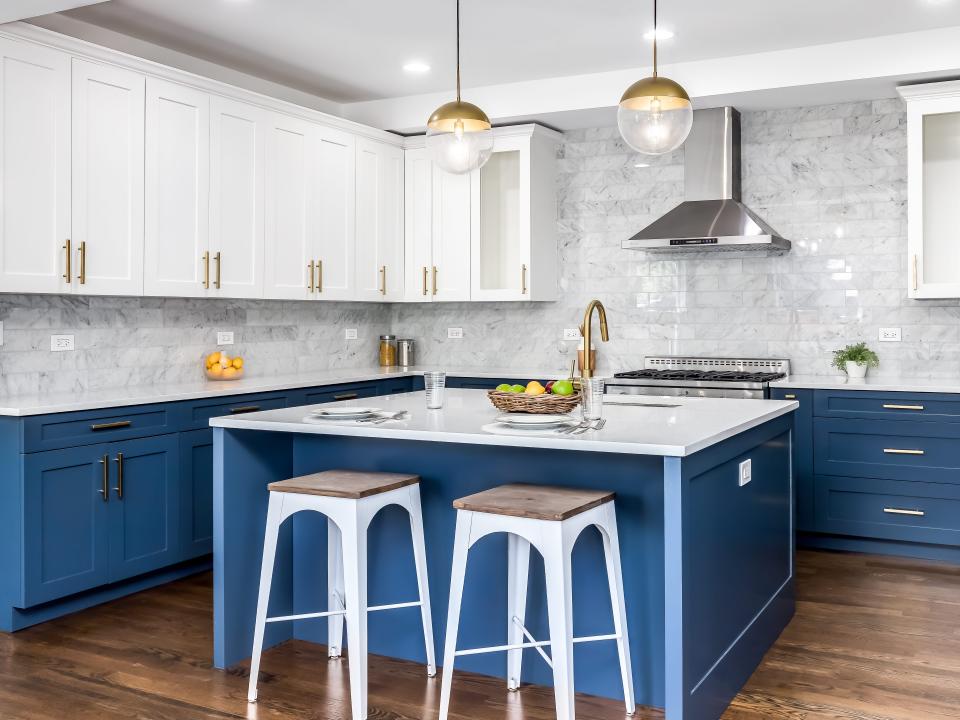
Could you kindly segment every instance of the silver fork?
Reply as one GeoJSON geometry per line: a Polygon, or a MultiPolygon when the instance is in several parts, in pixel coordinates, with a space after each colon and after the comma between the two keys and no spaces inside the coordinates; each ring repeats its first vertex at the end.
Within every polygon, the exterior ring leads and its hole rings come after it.
{"type": "Polygon", "coordinates": [[[589,430],[594,430],[594,431],[602,429],[605,424],[605,419],[601,419],[597,420],[596,424],[588,423],[584,426],[576,428],[571,434],[576,435],[583,434],[589,430]]]}

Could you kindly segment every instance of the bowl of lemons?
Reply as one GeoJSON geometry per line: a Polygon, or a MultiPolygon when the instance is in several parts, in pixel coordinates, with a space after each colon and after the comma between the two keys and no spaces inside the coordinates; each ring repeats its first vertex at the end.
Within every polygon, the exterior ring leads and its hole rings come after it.
{"type": "Polygon", "coordinates": [[[532,380],[525,385],[517,384],[502,384],[488,392],[488,398],[497,409],[503,412],[542,413],[549,414],[570,412],[581,402],[581,394],[572,379],[560,379],[542,383],[537,380],[532,380]]]}
{"type": "Polygon", "coordinates": [[[244,363],[243,358],[238,356],[231,358],[225,353],[219,351],[207,355],[205,359],[205,370],[207,378],[211,380],[224,381],[229,381],[241,379],[244,375],[244,363]]]}

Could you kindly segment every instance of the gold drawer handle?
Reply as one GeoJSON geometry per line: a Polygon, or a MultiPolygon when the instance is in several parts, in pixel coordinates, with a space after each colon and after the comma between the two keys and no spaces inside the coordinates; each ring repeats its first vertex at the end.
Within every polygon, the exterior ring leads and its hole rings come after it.
{"type": "Polygon", "coordinates": [[[116,429],[128,427],[132,426],[132,421],[128,420],[123,421],[111,422],[110,423],[92,424],[90,427],[91,431],[98,431],[116,429]]]}
{"type": "Polygon", "coordinates": [[[380,268],[381,282],[380,293],[385,296],[387,293],[387,278],[386,274],[387,272],[387,268],[385,265],[380,268]]]}
{"type": "Polygon", "coordinates": [[[791,400],[796,399],[796,395],[794,394],[785,394],[784,397],[784,399],[791,400]]]}
{"type": "Polygon", "coordinates": [[[79,248],[79,259],[80,263],[79,274],[79,282],[81,285],[86,284],[86,242],[81,240],[79,248]]]}
{"type": "Polygon", "coordinates": [[[201,257],[202,262],[204,263],[204,278],[201,282],[205,289],[210,289],[210,252],[206,251],[201,257]]]}
{"type": "Polygon", "coordinates": [[[926,451],[917,449],[904,449],[884,448],[883,452],[886,454],[913,455],[924,455],[926,451]]]}
{"type": "Polygon", "coordinates": [[[72,281],[71,261],[72,257],[71,240],[68,238],[62,248],[65,252],[65,272],[62,277],[65,279],[68,284],[73,282],[72,281]]]}
{"type": "Polygon", "coordinates": [[[904,410],[923,411],[925,406],[921,405],[914,405],[892,404],[884,404],[881,406],[885,409],[904,410]]]}
{"type": "Polygon", "coordinates": [[[214,285],[215,289],[221,289],[221,252],[218,251],[215,255],[216,269],[214,285]]]}
{"type": "Polygon", "coordinates": [[[98,461],[102,466],[102,481],[101,488],[97,491],[102,495],[102,499],[105,503],[109,501],[109,467],[108,463],[109,459],[109,455],[105,455],[98,461]]]}
{"type": "Polygon", "coordinates": [[[521,294],[526,295],[527,293],[527,267],[524,263],[522,266],[521,281],[521,294]]]}
{"type": "Polygon", "coordinates": [[[428,296],[428,270],[425,265],[422,269],[423,276],[422,281],[422,292],[423,296],[428,296]]]}
{"type": "Polygon", "coordinates": [[[234,408],[230,408],[229,411],[232,414],[241,414],[246,413],[255,412],[260,410],[260,406],[254,405],[249,406],[243,406],[234,408]]]}
{"type": "Polygon", "coordinates": [[[117,464],[117,485],[114,489],[117,495],[117,499],[123,500],[124,466],[124,458],[123,453],[117,453],[115,460],[117,464]]]}
{"type": "Polygon", "coordinates": [[[309,272],[309,279],[308,288],[310,293],[313,293],[315,290],[314,280],[315,276],[315,263],[312,259],[307,267],[309,272]]]}
{"type": "Polygon", "coordinates": [[[911,509],[893,508],[885,507],[882,512],[889,514],[916,516],[921,517],[925,516],[925,512],[921,510],[911,509]]]}

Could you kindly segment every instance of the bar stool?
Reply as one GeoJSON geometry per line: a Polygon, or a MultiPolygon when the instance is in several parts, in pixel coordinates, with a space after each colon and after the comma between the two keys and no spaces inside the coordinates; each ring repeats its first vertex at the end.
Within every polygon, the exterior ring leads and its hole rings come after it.
{"type": "Polygon", "coordinates": [[[364,720],[367,716],[367,612],[420,606],[426,652],[428,677],[436,674],[434,646],[418,475],[332,470],[268,484],[269,498],[247,701],[255,703],[264,632],[266,623],[328,617],[328,650],[331,658],[339,657],[345,619],[349,648],[348,659],[353,720],[364,720]],[[329,603],[327,611],[267,618],[278,532],[284,520],[301,511],[318,512],[328,517],[328,585],[329,603]],[[419,594],[417,601],[367,607],[367,532],[369,524],[377,512],[388,505],[400,505],[409,513],[419,594]]]}
{"type": "Polygon", "coordinates": [[[557,720],[575,719],[574,696],[573,643],[616,640],[627,714],[634,715],[635,705],[616,519],[612,492],[516,484],[502,486],[456,500],[457,516],[441,689],[439,720],[447,720],[455,656],[507,651],[508,690],[517,690],[520,684],[523,648],[534,648],[552,668],[557,720]],[[457,650],[457,634],[468,552],[474,543],[491,533],[508,533],[508,645],[457,650]],[[598,527],[602,536],[613,615],[614,634],[573,638],[571,553],[579,534],[590,525],[598,527]],[[531,544],[541,553],[544,561],[550,640],[537,641],[524,626],[530,550],[531,544]],[[542,648],[551,647],[550,657],[542,648]]]}

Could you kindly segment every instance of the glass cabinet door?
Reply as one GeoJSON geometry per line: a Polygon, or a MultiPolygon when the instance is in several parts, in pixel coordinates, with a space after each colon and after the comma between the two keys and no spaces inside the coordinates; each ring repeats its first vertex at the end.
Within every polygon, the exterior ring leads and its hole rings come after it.
{"type": "Polygon", "coordinates": [[[922,265],[919,270],[923,283],[936,285],[960,283],[960,254],[957,249],[960,244],[960,205],[957,201],[957,189],[960,185],[960,111],[923,115],[923,197],[922,201],[923,215],[922,225],[923,239],[922,265]]]}

